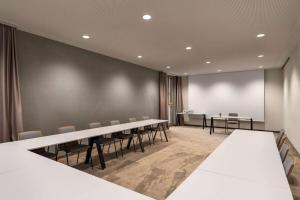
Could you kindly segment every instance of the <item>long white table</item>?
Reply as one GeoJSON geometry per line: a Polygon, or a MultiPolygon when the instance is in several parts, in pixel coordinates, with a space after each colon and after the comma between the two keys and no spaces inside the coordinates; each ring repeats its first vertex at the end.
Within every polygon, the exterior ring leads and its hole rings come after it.
{"type": "Polygon", "coordinates": [[[146,126],[166,123],[168,120],[158,120],[153,119],[117,125],[60,134],[25,140],[0,144],[0,158],[1,162],[0,167],[0,199],[11,200],[52,200],[54,199],[59,200],[68,199],[77,200],[120,199],[131,200],[136,199],[147,200],[152,199],[148,197],[112,183],[54,161],[43,157],[29,151],[35,149],[67,142],[90,138],[121,131],[129,130],[146,126]]]}
{"type": "Polygon", "coordinates": [[[189,199],[221,200],[219,199],[230,200],[254,200],[291,200],[293,199],[278,151],[273,133],[266,132],[239,130],[235,130],[182,184],[167,198],[170,200],[189,199]]]}
{"type": "MultiPolygon", "coordinates": [[[[0,187],[1,189],[0,198],[7,200],[50,200],[54,199],[59,200],[65,199],[82,200],[110,199],[139,200],[149,200],[151,198],[106,181],[62,164],[43,157],[29,151],[30,150],[47,146],[111,133],[126,130],[157,124],[165,123],[165,120],[147,120],[143,121],[93,129],[20,141],[0,144],[0,187]]],[[[203,199],[208,200],[291,200],[293,199],[281,162],[273,134],[265,132],[236,130],[179,186],[167,199],[170,200],[180,200],[184,199],[195,200],[203,199]]]]}

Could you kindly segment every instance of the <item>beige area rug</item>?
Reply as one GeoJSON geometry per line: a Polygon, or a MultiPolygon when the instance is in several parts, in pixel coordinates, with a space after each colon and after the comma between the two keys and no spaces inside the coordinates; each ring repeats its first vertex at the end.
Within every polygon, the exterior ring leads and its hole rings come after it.
{"type": "MultiPolygon", "coordinates": [[[[199,127],[172,127],[167,132],[169,142],[162,141],[158,134],[155,145],[149,146],[147,136],[144,141],[145,149],[143,154],[138,146],[136,153],[132,148],[124,153],[123,159],[119,151],[119,158],[115,158],[114,150],[111,145],[110,154],[105,154],[107,168],[104,170],[100,169],[96,150],[93,150],[93,158],[95,167],[93,169],[88,165],[80,164],[75,167],[88,173],[135,191],[158,200],[164,199],[182,183],[199,165],[227,136],[223,134],[217,134],[209,135],[209,129],[204,130],[199,127]]],[[[70,157],[70,165],[76,165],[76,156],[70,157]]],[[[85,154],[82,153],[79,160],[79,164],[84,162],[85,154]]],[[[65,162],[64,159],[60,159],[61,162],[65,162]]],[[[104,150],[107,152],[107,145],[104,150]]]]}

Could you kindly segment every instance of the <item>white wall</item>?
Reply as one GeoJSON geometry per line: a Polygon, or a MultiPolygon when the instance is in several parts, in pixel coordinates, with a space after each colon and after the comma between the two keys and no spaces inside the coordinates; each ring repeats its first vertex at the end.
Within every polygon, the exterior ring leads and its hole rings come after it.
{"type": "MultiPolygon", "coordinates": [[[[272,130],[277,131],[283,128],[283,73],[281,69],[269,69],[265,71],[265,122],[259,123],[254,123],[254,128],[264,130],[262,129],[268,130],[272,130]]],[[[183,104],[185,109],[189,108],[188,107],[188,78],[187,76],[183,82],[183,104]]],[[[202,120],[196,119],[190,119],[189,124],[198,125],[202,120]]],[[[247,123],[242,125],[243,128],[249,128],[249,124],[247,123]]],[[[223,126],[222,122],[219,126],[223,126]]],[[[209,119],[208,122],[209,125],[209,119]]]]}
{"type": "Polygon", "coordinates": [[[282,117],[283,109],[283,76],[282,69],[271,69],[269,70],[265,70],[265,129],[268,130],[279,130],[283,128],[283,115],[282,117]]]}
{"type": "Polygon", "coordinates": [[[284,69],[284,77],[283,75],[284,83],[283,97],[284,113],[284,129],[285,129],[289,139],[294,145],[298,152],[300,152],[300,95],[300,52],[299,47],[295,49],[290,58],[290,60],[284,69]]]}
{"type": "Polygon", "coordinates": [[[256,70],[254,71],[235,72],[229,73],[223,73],[203,75],[194,75],[189,77],[188,95],[189,109],[194,111],[196,113],[205,113],[209,116],[217,115],[219,113],[226,115],[231,112],[239,113],[240,116],[252,117],[256,121],[264,121],[264,70],[256,70]]]}

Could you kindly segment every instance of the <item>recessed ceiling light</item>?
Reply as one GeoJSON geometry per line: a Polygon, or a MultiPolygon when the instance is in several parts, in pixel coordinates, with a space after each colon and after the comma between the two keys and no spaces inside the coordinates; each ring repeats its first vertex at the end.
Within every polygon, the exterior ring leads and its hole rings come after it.
{"type": "Polygon", "coordinates": [[[265,55],[261,54],[256,57],[260,58],[265,57],[263,56],[265,55]]]}
{"type": "Polygon", "coordinates": [[[142,18],[146,21],[148,21],[152,19],[152,16],[148,14],[145,14],[145,16],[144,14],[142,18]]]}
{"type": "Polygon", "coordinates": [[[137,58],[141,59],[143,56],[142,55],[138,55],[137,58]]]}
{"type": "Polygon", "coordinates": [[[211,64],[211,62],[210,61],[206,61],[206,64],[211,64]]]}
{"type": "Polygon", "coordinates": [[[218,69],[217,72],[222,72],[222,70],[220,69],[218,69]]]}
{"type": "Polygon", "coordinates": [[[260,33],[259,35],[258,33],[256,37],[259,38],[265,37],[265,34],[264,33],[260,33]]]}
{"type": "Polygon", "coordinates": [[[90,39],[90,36],[85,34],[86,35],[82,35],[82,38],[86,39],[90,39]]]}
{"type": "Polygon", "coordinates": [[[167,69],[170,69],[172,67],[170,66],[166,66],[167,69]]]}
{"type": "Polygon", "coordinates": [[[186,49],[187,50],[191,50],[193,48],[191,46],[187,46],[186,49]]]}
{"type": "Polygon", "coordinates": [[[188,75],[187,71],[186,73],[185,71],[184,75],[188,75]]]}
{"type": "Polygon", "coordinates": [[[262,65],[257,68],[261,69],[263,68],[263,65],[262,65]]]}

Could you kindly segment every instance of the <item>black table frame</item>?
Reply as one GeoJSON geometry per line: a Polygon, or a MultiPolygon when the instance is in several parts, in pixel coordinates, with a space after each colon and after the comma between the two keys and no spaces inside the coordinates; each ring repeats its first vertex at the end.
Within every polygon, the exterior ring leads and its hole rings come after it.
{"type": "MultiPolygon", "coordinates": [[[[215,129],[214,122],[214,117],[211,117],[210,124],[210,136],[213,132],[214,134],[214,127],[215,129]]],[[[249,120],[241,119],[243,120],[241,120],[237,118],[238,120],[243,121],[250,121],[250,130],[253,130],[253,118],[249,118],[249,120]]],[[[225,124],[226,122],[226,120],[228,120],[224,118],[225,124]]]]}
{"type": "MultiPolygon", "coordinates": [[[[103,143],[100,136],[96,136],[96,137],[89,138],[88,143],[89,143],[89,147],[87,151],[86,156],[85,163],[88,164],[91,160],[91,155],[94,142],[95,143],[97,148],[98,154],[99,159],[100,163],[102,169],[105,169],[106,167],[103,151],[102,146],[101,146],[103,143]]],[[[130,147],[131,142],[134,136],[134,134],[136,134],[138,138],[141,150],[143,152],[145,151],[141,136],[141,130],[140,130],[137,128],[130,130],[131,137],[129,139],[127,145],[127,149],[131,148],[130,147]]],[[[162,128],[166,141],[167,142],[168,142],[168,138],[166,133],[164,124],[167,122],[162,122],[164,123],[158,123],[157,126],[158,126],[156,130],[153,139],[153,141],[154,143],[157,132],[161,130],[162,128]]]]}
{"type": "MultiPolygon", "coordinates": [[[[207,123],[206,119],[207,121],[206,114],[195,114],[193,115],[197,115],[202,116],[202,125],[203,129],[207,127],[207,123]]],[[[178,114],[176,114],[176,125],[179,126],[180,124],[180,115],[185,115],[182,113],[178,114]]],[[[192,113],[188,115],[192,115],[194,114],[192,113]]]]}

